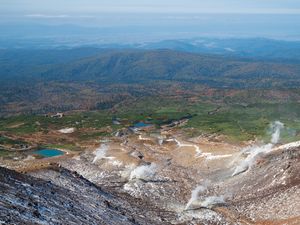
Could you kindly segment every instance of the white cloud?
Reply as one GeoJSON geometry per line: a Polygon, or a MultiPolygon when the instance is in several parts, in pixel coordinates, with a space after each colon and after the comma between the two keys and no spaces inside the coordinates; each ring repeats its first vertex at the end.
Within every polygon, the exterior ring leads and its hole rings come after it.
{"type": "Polygon", "coordinates": [[[300,0],[239,0],[212,0],[208,1],[190,0],[163,0],[165,1],[157,0],[113,0],[115,1],[107,0],[67,0],[63,1],[59,0],[1,0],[0,12],[9,12],[13,13],[22,12],[32,13],[36,12],[40,12],[49,18],[53,18],[58,14],[63,17],[66,11],[68,14],[77,13],[82,13],[86,14],[91,13],[227,13],[250,14],[300,14],[300,0]]]}
{"type": "Polygon", "coordinates": [[[25,15],[25,17],[38,18],[67,18],[71,16],[67,15],[57,15],[41,14],[27,14],[29,15],[25,15]]]}
{"type": "Polygon", "coordinates": [[[79,15],[73,16],[65,14],[61,14],[57,15],[53,14],[28,14],[24,16],[26,17],[33,18],[50,19],[54,19],[58,18],[56,19],[71,18],[94,18],[94,16],[86,15],[79,15]]]}

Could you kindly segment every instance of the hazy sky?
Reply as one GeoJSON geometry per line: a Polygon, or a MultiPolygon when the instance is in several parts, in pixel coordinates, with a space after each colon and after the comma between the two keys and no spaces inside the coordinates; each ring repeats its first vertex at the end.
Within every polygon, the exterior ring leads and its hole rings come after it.
{"type": "MultiPolygon", "coordinates": [[[[83,27],[112,28],[116,29],[109,38],[117,32],[124,34],[118,27],[135,27],[135,29],[127,30],[128,36],[133,31],[138,31],[140,36],[142,35],[146,36],[159,34],[162,38],[182,36],[207,35],[218,36],[226,35],[233,36],[275,37],[284,38],[292,38],[300,39],[300,0],[0,0],[0,26],[6,26],[6,30],[0,27],[7,35],[21,31],[15,36],[24,36],[26,32],[30,35],[32,31],[40,32],[42,36],[44,33],[39,30],[35,29],[30,30],[25,28],[35,25],[75,25],[83,27]],[[17,24],[21,24],[21,30],[12,28],[11,24],[17,24]]],[[[79,30],[77,33],[81,35],[87,34],[79,30]]],[[[62,32],[59,30],[52,30],[56,33],[62,32]]],[[[71,33],[76,33],[73,29],[71,33]]],[[[68,29],[67,26],[62,29],[68,29]]]]}
{"type": "Polygon", "coordinates": [[[251,13],[300,14],[300,0],[206,0],[208,1],[200,0],[1,0],[0,9],[1,14],[18,14],[20,15],[29,13],[47,17],[56,16],[65,17],[69,14],[77,13],[81,16],[97,13],[115,13],[119,12],[126,13],[251,13]]]}

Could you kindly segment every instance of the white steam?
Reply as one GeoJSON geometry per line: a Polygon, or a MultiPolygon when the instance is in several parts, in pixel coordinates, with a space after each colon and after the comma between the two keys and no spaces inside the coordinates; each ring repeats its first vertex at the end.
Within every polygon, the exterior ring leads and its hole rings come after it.
{"type": "Polygon", "coordinates": [[[151,165],[142,165],[137,167],[133,170],[131,172],[129,177],[129,181],[136,179],[148,180],[154,177],[156,173],[157,169],[157,165],[154,163],[149,164],[151,165]]]}
{"type": "Polygon", "coordinates": [[[241,155],[245,155],[246,154],[247,156],[235,169],[232,175],[233,176],[237,175],[246,171],[254,164],[258,156],[262,154],[266,154],[272,151],[274,145],[278,143],[280,139],[280,135],[281,131],[284,127],[284,124],[278,121],[276,121],[270,125],[270,129],[272,134],[271,139],[271,143],[260,146],[254,146],[246,147],[246,148],[242,150],[241,155]]]}
{"type": "Polygon", "coordinates": [[[284,127],[284,124],[279,121],[276,121],[270,125],[271,130],[272,134],[271,142],[272,144],[276,144],[278,143],[280,139],[280,135],[281,131],[284,127]]]}
{"type": "Polygon", "coordinates": [[[288,150],[288,149],[300,147],[300,141],[295,141],[297,142],[293,142],[286,144],[285,144],[273,149],[274,151],[279,150],[288,150]]]}
{"type": "Polygon", "coordinates": [[[134,164],[128,164],[130,165],[125,165],[125,166],[124,170],[120,171],[120,176],[125,179],[128,179],[126,178],[130,177],[131,172],[136,168],[136,165],[134,164]]]}
{"type": "Polygon", "coordinates": [[[245,148],[242,152],[242,154],[247,154],[247,157],[236,167],[234,172],[233,172],[232,176],[234,176],[246,171],[247,170],[254,164],[256,160],[258,155],[263,154],[265,154],[271,151],[273,146],[272,144],[266,144],[268,145],[258,146],[252,146],[245,148]]]}
{"type": "Polygon", "coordinates": [[[164,141],[164,139],[162,138],[158,138],[158,141],[159,145],[162,145],[164,141]]]}
{"type": "Polygon", "coordinates": [[[214,207],[214,206],[221,205],[225,204],[225,201],[223,196],[210,196],[206,198],[205,199],[205,200],[201,202],[200,207],[208,208],[210,209],[214,207]]]}
{"type": "Polygon", "coordinates": [[[195,188],[192,192],[191,197],[187,204],[185,208],[185,210],[194,209],[204,208],[208,208],[210,209],[218,205],[225,204],[225,201],[223,196],[209,196],[201,200],[199,195],[207,190],[209,183],[207,180],[203,185],[200,185],[195,188]]]}
{"type": "Polygon", "coordinates": [[[207,190],[207,186],[205,185],[201,185],[197,186],[193,191],[192,189],[191,197],[187,204],[185,208],[185,210],[189,209],[192,204],[197,201],[200,193],[202,193],[207,190]]]}
{"type": "Polygon", "coordinates": [[[101,146],[95,150],[94,154],[95,156],[92,162],[93,163],[94,163],[99,160],[102,159],[112,159],[115,157],[107,157],[106,155],[108,150],[108,146],[104,144],[101,144],[101,146]]]}

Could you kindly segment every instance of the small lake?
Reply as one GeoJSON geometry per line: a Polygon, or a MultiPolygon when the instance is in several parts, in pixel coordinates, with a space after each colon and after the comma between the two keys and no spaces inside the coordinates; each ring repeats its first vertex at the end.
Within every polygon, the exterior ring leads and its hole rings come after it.
{"type": "Polygon", "coordinates": [[[57,156],[64,155],[64,152],[56,149],[41,149],[43,150],[38,150],[34,152],[33,153],[41,156],[46,158],[53,157],[57,156]]]}
{"type": "Polygon", "coordinates": [[[143,122],[137,122],[139,123],[135,123],[134,126],[134,127],[139,128],[145,127],[152,126],[152,124],[148,124],[143,122]]]}

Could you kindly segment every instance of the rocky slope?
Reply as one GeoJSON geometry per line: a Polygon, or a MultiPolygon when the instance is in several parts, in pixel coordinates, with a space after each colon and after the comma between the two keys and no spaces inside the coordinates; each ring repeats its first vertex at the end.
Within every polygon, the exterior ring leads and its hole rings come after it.
{"type": "Polygon", "coordinates": [[[48,175],[52,175],[53,180],[45,180],[39,179],[0,167],[0,188],[1,192],[0,201],[0,224],[125,224],[156,224],[149,215],[146,219],[140,210],[131,206],[126,201],[126,197],[120,197],[109,194],[82,177],[75,172],[71,172],[65,169],[54,166],[46,171],[48,175]]]}

